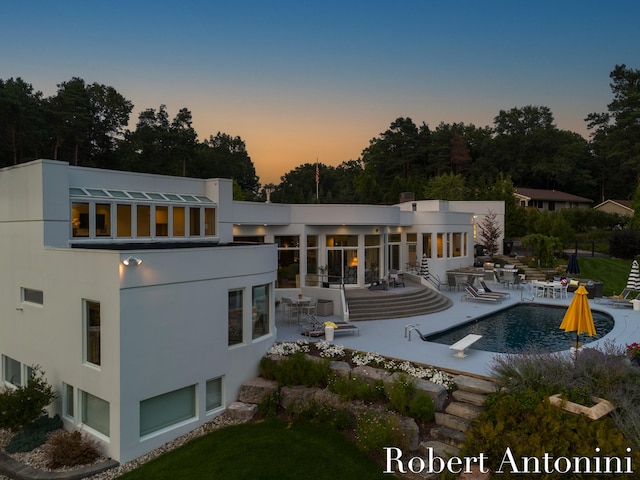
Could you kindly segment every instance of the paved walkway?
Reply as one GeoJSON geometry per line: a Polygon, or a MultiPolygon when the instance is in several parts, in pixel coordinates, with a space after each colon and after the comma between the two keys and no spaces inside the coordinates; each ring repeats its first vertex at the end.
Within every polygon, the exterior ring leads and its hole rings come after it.
{"type": "MultiPolygon", "coordinates": [[[[405,336],[405,326],[410,325],[417,325],[421,333],[426,335],[442,331],[481,316],[523,301],[530,301],[532,295],[526,286],[522,289],[507,290],[511,293],[511,298],[497,304],[488,304],[470,301],[462,301],[463,292],[442,290],[442,293],[453,300],[453,306],[445,311],[420,316],[388,320],[363,321],[355,322],[359,327],[360,335],[342,335],[335,338],[334,343],[341,344],[350,349],[377,353],[381,355],[456,371],[488,376],[495,353],[469,349],[467,358],[456,358],[447,345],[421,341],[417,336],[412,336],[411,342],[405,336]]],[[[633,342],[640,342],[640,312],[627,308],[615,308],[597,299],[590,299],[590,308],[610,313],[616,321],[612,331],[603,338],[589,344],[589,346],[603,345],[607,341],[624,346],[633,342]]],[[[291,325],[281,319],[278,312],[277,321],[277,336],[279,341],[294,341],[302,338],[296,325],[291,325]]],[[[568,306],[572,298],[570,293],[568,299],[535,299],[533,303],[568,306]]],[[[322,321],[338,319],[336,317],[317,317],[322,321]]]]}

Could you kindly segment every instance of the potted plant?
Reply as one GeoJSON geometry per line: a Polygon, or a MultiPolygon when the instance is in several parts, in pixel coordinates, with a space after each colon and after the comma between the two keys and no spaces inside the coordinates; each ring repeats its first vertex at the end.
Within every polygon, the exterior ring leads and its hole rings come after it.
{"type": "Polygon", "coordinates": [[[636,342],[633,343],[626,346],[626,353],[630,360],[633,366],[640,366],[640,344],[636,342]]]}

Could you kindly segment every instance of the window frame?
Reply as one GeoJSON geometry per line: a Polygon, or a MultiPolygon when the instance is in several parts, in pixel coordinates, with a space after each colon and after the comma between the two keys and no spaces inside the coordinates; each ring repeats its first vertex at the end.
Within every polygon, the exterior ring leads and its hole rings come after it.
{"type": "Polygon", "coordinates": [[[102,330],[102,314],[101,303],[97,301],[88,299],[83,299],[83,363],[96,368],[100,368],[102,363],[102,330]],[[98,305],[99,322],[97,326],[97,347],[98,363],[92,361],[93,357],[96,354],[91,350],[96,340],[91,338],[92,331],[95,333],[96,326],[90,324],[94,319],[91,314],[91,306],[98,305]]]}

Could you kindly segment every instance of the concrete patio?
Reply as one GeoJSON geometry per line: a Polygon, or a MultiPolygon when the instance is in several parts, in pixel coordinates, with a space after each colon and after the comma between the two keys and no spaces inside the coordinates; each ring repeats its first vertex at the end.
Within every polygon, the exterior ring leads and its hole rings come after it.
{"type": "MultiPolygon", "coordinates": [[[[362,351],[374,352],[381,355],[456,371],[489,376],[492,359],[498,354],[472,349],[467,350],[468,356],[464,358],[455,357],[453,351],[446,345],[422,341],[414,332],[410,341],[405,336],[405,326],[415,324],[422,334],[429,335],[517,303],[531,301],[532,295],[530,288],[526,283],[522,289],[500,290],[510,292],[512,296],[497,304],[488,304],[472,301],[462,301],[464,292],[443,289],[441,293],[449,297],[453,302],[453,306],[445,311],[426,315],[388,320],[360,321],[354,323],[359,327],[360,335],[337,335],[333,343],[343,345],[347,348],[362,351]]],[[[608,335],[587,345],[596,346],[608,341],[624,346],[633,342],[640,342],[640,312],[629,308],[616,308],[599,299],[589,300],[592,309],[609,313],[615,319],[615,326],[608,335]]],[[[278,341],[294,341],[305,337],[300,334],[297,324],[286,322],[280,308],[276,318],[277,335],[278,341]]],[[[561,305],[568,306],[573,296],[569,293],[569,298],[536,298],[532,301],[538,304],[561,305]]],[[[337,316],[324,316],[317,319],[324,322],[339,320],[337,316]]],[[[308,339],[314,341],[325,339],[320,337],[308,339]]]]}

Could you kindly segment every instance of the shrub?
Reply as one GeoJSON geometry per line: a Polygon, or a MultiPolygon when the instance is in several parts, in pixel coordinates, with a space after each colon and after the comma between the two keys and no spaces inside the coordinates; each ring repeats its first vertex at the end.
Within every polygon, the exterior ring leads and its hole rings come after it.
{"type": "Polygon", "coordinates": [[[270,395],[265,395],[262,400],[258,405],[258,412],[261,417],[266,418],[276,418],[277,414],[279,402],[279,397],[278,392],[270,395]]]}
{"type": "Polygon", "coordinates": [[[330,372],[329,364],[331,360],[325,359],[311,359],[306,356],[304,352],[297,352],[292,355],[278,360],[277,361],[268,357],[263,357],[260,362],[260,374],[265,378],[274,380],[281,386],[304,385],[310,387],[316,387],[323,388],[327,385],[330,372]]]}
{"type": "Polygon", "coordinates": [[[409,405],[409,415],[419,422],[425,423],[433,420],[435,411],[435,407],[433,401],[429,395],[422,391],[417,391],[414,395],[409,405]]]}
{"type": "Polygon", "coordinates": [[[386,398],[382,381],[377,381],[373,384],[361,378],[352,376],[347,377],[339,376],[335,376],[330,381],[328,387],[330,391],[338,395],[342,401],[349,401],[358,400],[366,402],[375,402],[384,401],[386,398]]]}
{"type": "Polygon", "coordinates": [[[355,420],[355,436],[357,444],[366,452],[372,454],[377,454],[382,451],[383,447],[391,445],[407,448],[406,442],[400,430],[398,418],[388,412],[372,409],[363,409],[356,413],[355,420]]]}
{"type": "Polygon", "coordinates": [[[632,259],[640,253],[640,233],[633,229],[625,229],[623,230],[614,231],[611,236],[610,245],[610,255],[617,258],[628,259],[632,259]]]}
{"type": "Polygon", "coordinates": [[[5,447],[5,451],[8,453],[29,452],[45,443],[47,439],[45,431],[40,430],[24,430],[17,433],[13,436],[5,447]]]}
{"type": "Polygon", "coordinates": [[[98,448],[98,444],[94,441],[83,437],[79,431],[70,432],[64,431],[53,436],[49,442],[46,454],[47,458],[47,467],[53,469],[88,464],[96,460],[100,455],[98,448]]]}
{"type": "MultiPolygon", "coordinates": [[[[632,456],[632,462],[637,463],[640,459],[638,452],[627,453],[628,442],[614,425],[610,418],[605,418],[595,421],[584,416],[568,413],[550,404],[547,399],[539,400],[539,395],[529,392],[521,392],[519,397],[510,393],[501,393],[493,394],[484,411],[474,422],[473,428],[469,431],[463,446],[461,454],[465,456],[477,454],[482,451],[488,459],[488,467],[495,470],[504,457],[506,449],[510,449],[514,458],[531,457],[543,458],[546,453],[554,457],[593,457],[595,447],[601,448],[599,456],[632,456]]],[[[507,468],[499,478],[522,478],[521,474],[509,472],[507,468]]],[[[567,478],[563,475],[553,474],[544,478],[567,478]]],[[[623,476],[619,478],[633,478],[623,476]]]]}
{"type": "Polygon", "coordinates": [[[338,430],[344,430],[350,427],[353,423],[348,409],[342,408],[337,409],[322,403],[313,403],[304,406],[291,407],[287,412],[298,420],[320,423],[324,425],[329,425],[338,430]]]}
{"type": "Polygon", "coordinates": [[[404,416],[409,415],[409,405],[415,391],[415,381],[407,377],[407,375],[401,374],[392,382],[385,385],[385,392],[392,408],[404,416]]]}
{"type": "Polygon", "coordinates": [[[53,389],[46,381],[44,377],[44,373],[39,366],[32,366],[32,376],[28,381],[26,385],[0,393],[0,427],[14,431],[20,430],[25,425],[37,419],[45,413],[45,407],[51,403],[57,396],[53,389]]]}
{"type": "Polygon", "coordinates": [[[43,415],[34,421],[26,425],[23,430],[14,435],[4,449],[9,453],[26,452],[31,451],[36,448],[45,443],[47,438],[46,433],[62,428],[63,424],[58,414],[51,418],[47,415],[43,415]]]}

